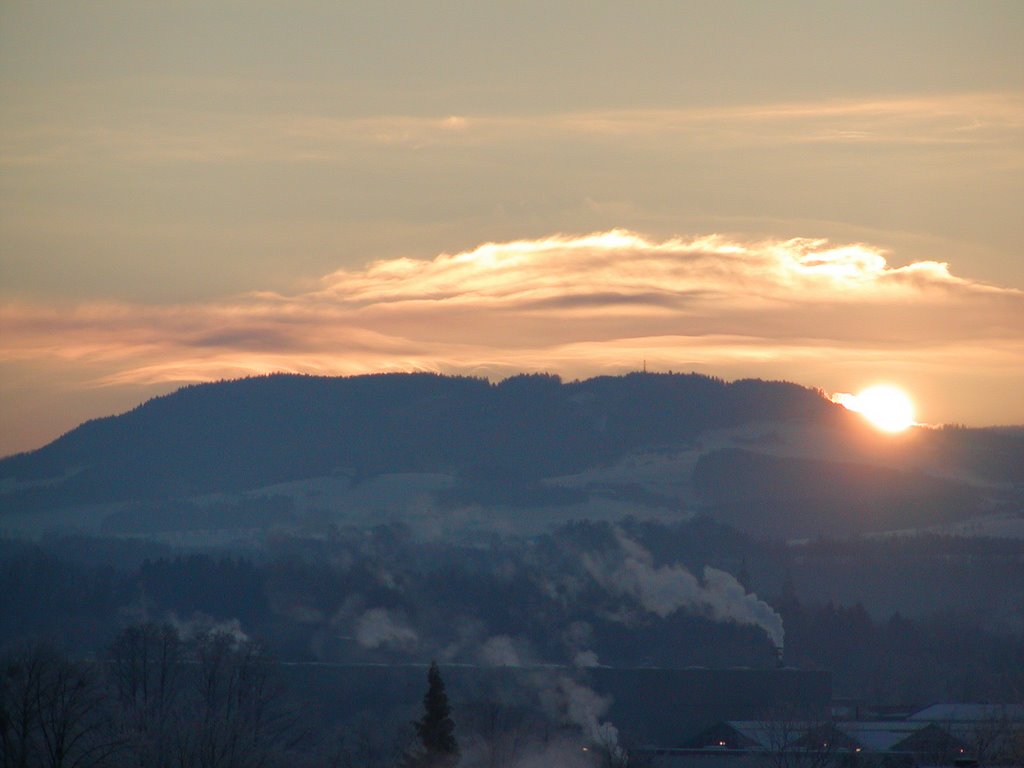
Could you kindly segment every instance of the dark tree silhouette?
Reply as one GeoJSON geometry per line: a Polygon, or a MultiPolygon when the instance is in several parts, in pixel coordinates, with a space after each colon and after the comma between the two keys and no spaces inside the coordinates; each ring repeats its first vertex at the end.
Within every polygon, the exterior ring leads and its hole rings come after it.
{"type": "Polygon", "coordinates": [[[190,768],[246,768],[271,764],[275,755],[294,746],[293,714],[284,706],[283,693],[276,685],[273,663],[259,643],[222,632],[213,632],[198,636],[190,643],[193,660],[190,699],[190,710],[179,735],[178,764],[190,768]]]}
{"type": "Polygon", "coordinates": [[[118,634],[109,651],[108,678],[122,717],[123,727],[131,752],[136,758],[132,763],[142,768],[169,768],[173,762],[173,745],[178,705],[182,696],[182,671],[185,653],[182,640],[174,627],[167,624],[146,623],[127,627],[118,634]]]}
{"type": "Polygon", "coordinates": [[[124,742],[115,728],[101,683],[91,666],[71,661],[45,644],[33,644],[0,659],[0,766],[14,768],[99,768],[110,765],[124,742]]]}
{"type": "Polygon", "coordinates": [[[409,768],[449,768],[458,762],[459,749],[454,733],[455,725],[450,715],[451,711],[444,684],[436,662],[432,662],[428,674],[428,689],[424,697],[424,716],[415,724],[419,743],[407,762],[409,768]]]}

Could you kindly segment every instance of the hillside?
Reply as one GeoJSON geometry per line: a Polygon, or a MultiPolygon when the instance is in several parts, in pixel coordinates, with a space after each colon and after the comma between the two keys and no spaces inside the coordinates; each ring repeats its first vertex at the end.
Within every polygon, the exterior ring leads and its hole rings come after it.
{"type": "Polygon", "coordinates": [[[556,376],[517,376],[495,385],[481,379],[423,374],[395,374],[340,378],[280,375],[192,386],[152,400],[123,415],[89,421],[42,449],[0,461],[0,479],[21,490],[7,494],[5,503],[32,506],[141,499],[249,489],[292,480],[340,473],[360,477],[402,472],[447,472],[478,478],[529,480],[574,472],[642,446],[682,444],[704,430],[733,426],[757,418],[820,417],[832,408],[813,392],[793,385],[746,381],[731,384],[697,375],[635,375],[562,384],[556,376]]]}
{"type": "Polygon", "coordinates": [[[1021,430],[917,430],[905,437],[878,436],[855,416],[808,389],[790,383],[743,380],[730,383],[698,374],[634,374],[569,382],[547,375],[520,375],[495,384],[482,379],[425,374],[393,374],[340,378],[280,375],[191,386],[147,402],[126,414],[90,421],[39,450],[0,460],[0,513],[8,521],[68,509],[59,526],[77,521],[73,510],[102,508],[104,530],[141,533],[259,528],[301,522],[314,513],[322,520],[372,521],[383,513],[401,516],[427,498],[437,517],[468,508],[484,518],[513,517],[519,525],[541,529],[554,518],[610,518],[627,514],[705,514],[758,533],[781,536],[836,535],[934,525],[1019,510],[1024,434],[1021,430]]]}

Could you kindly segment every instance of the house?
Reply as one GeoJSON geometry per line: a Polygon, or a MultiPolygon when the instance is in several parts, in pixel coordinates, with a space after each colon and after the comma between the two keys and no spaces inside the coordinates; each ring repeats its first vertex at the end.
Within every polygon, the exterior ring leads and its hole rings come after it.
{"type": "Polygon", "coordinates": [[[950,735],[961,747],[964,760],[973,759],[982,765],[995,764],[1024,765],[1024,705],[954,703],[932,705],[909,716],[907,722],[925,723],[950,735]]]}
{"type": "Polygon", "coordinates": [[[743,768],[763,764],[851,767],[866,765],[902,768],[990,765],[1024,766],[1024,707],[968,704],[942,704],[911,713],[899,720],[814,720],[780,717],[757,720],[724,720],[703,729],[677,747],[644,750],[640,753],[658,768],[743,768]]]}

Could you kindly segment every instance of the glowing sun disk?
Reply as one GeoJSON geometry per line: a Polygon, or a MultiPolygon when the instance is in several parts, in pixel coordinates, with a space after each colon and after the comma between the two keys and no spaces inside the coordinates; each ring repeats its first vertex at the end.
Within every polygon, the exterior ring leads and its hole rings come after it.
{"type": "Polygon", "coordinates": [[[913,425],[915,421],[914,407],[912,402],[905,392],[895,387],[887,385],[876,385],[863,390],[856,395],[845,395],[832,398],[848,409],[859,413],[876,428],[888,432],[901,432],[913,425]]]}

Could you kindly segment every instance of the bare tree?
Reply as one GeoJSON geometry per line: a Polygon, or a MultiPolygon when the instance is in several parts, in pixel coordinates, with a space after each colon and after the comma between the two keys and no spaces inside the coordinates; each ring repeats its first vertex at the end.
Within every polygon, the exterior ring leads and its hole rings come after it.
{"type": "Polygon", "coordinates": [[[413,733],[409,722],[403,719],[400,723],[392,719],[363,713],[352,722],[339,737],[335,748],[328,761],[329,768],[392,768],[400,763],[402,757],[410,746],[413,733]]]}
{"type": "Polygon", "coordinates": [[[41,719],[37,704],[43,676],[43,670],[50,662],[50,651],[40,646],[35,646],[11,654],[2,660],[3,666],[0,672],[0,746],[2,750],[3,768],[26,768],[36,763],[40,744],[41,719]]]}
{"type": "Polygon", "coordinates": [[[35,645],[9,656],[3,663],[2,702],[0,706],[0,732],[4,768],[80,768],[109,765],[123,746],[123,741],[116,732],[111,711],[106,705],[106,698],[93,666],[71,662],[45,645],[35,645]]]}
{"type": "Polygon", "coordinates": [[[301,736],[293,716],[284,705],[282,691],[272,678],[270,660],[259,644],[227,633],[209,633],[196,638],[192,645],[192,686],[181,712],[177,729],[177,762],[180,768],[260,768],[271,764],[277,755],[294,747],[301,736]]]}
{"type": "Polygon", "coordinates": [[[971,757],[981,766],[1017,766],[1024,765],[1024,724],[1020,717],[1020,709],[1011,705],[990,705],[985,716],[956,731],[961,738],[971,757]]]}
{"type": "Polygon", "coordinates": [[[958,731],[971,755],[982,766],[999,763],[999,755],[1009,734],[1009,723],[1005,716],[1005,712],[1000,712],[994,707],[988,711],[984,717],[977,720],[968,727],[958,731]]]}
{"type": "Polygon", "coordinates": [[[1024,723],[1018,722],[1013,723],[1005,741],[1000,755],[1000,759],[1003,765],[1024,765],[1024,723]]]}
{"type": "Polygon", "coordinates": [[[762,762],[772,768],[827,768],[836,764],[837,754],[846,738],[836,730],[832,722],[790,706],[781,706],[769,710],[759,724],[758,736],[762,746],[762,762]]]}
{"type": "Polygon", "coordinates": [[[110,679],[123,721],[133,758],[132,763],[142,768],[169,768],[172,764],[172,743],[177,705],[181,697],[182,642],[176,629],[172,625],[147,623],[126,628],[117,636],[110,649],[110,679]]]}
{"type": "Polygon", "coordinates": [[[546,735],[547,722],[524,705],[510,701],[502,691],[492,691],[485,697],[464,705],[464,730],[467,734],[464,738],[469,764],[478,768],[507,768],[517,763],[527,750],[546,735]]]}

